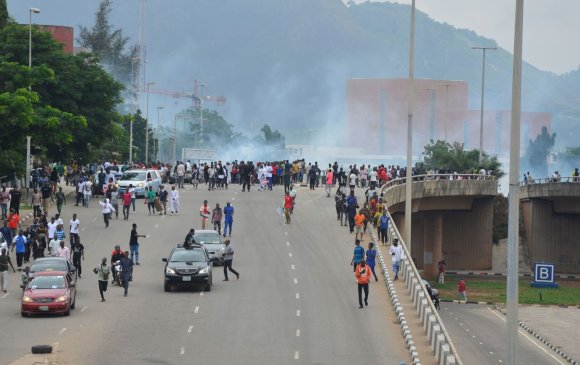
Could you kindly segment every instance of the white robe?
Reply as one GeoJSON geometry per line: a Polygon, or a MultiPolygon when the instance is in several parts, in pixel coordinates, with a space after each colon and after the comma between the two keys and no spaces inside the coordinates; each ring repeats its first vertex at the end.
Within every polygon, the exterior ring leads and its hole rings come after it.
{"type": "Polygon", "coordinates": [[[170,194],[170,210],[173,214],[175,212],[176,214],[179,210],[179,194],[177,190],[171,190],[170,194]]]}

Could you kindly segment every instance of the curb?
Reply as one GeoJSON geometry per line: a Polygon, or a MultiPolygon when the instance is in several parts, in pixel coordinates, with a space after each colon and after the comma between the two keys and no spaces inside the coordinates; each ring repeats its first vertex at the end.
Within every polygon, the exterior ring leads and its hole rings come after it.
{"type": "MultiPolygon", "coordinates": [[[[33,218],[33,211],[28,213],[25,216],[20,218],[19,223],[21,225],[23,225],[25,222],[31,218],[33,218]]],[[[56,200],[54,200],[49,203],[49,207],[50,207],[56,204],[56,200]]],[[[74,190],[67,193],[66,192],[66,196],[67,196],[71,195],[74,191],[74,190]]]]}
{"type": "MultiPolygon", "coordinates": [[[[580,309],[580,305],[573,305],[569,306],[565,305],[552,305],[532,304],[519,304],[523,306],[542,308],[552,308],[575,309],[580,309]]],[[[494,302],[476,301],[466,301],[468,302],[463,301],[446,299],[440,299],[441,302],[449,303],[468,304],[490,305],[499,306],[499,304],[494,302]]]]}
{"type": "MultiPolygon", "coordinates": [[[[518,325],[544,344],[546,346],[559,355],[565,360],[569,363],[573,365],[580,365],[579,361],[574,359],[562,350],[560,347],[553,344],[546,339],[536,331],[528,326],[522,321],[518,319],[518,325]]],[[[506,311],[501,307],[495,304],[495,309],[504,315],[506,315],[506,311]]]]}
{"type": "MultiPolygon", "coordinates": [[[[502,277],[508,276],[504,273],[481,272],[463,271],[447,271],[446,274],[460,276],[479,276],[502,277]]],[[[580,275],[555,274],[554,277],[560,279],[571,279],[578,280],[580,279],[580,275]]],[[[524,274],[520,273],[517,277],[533,277],[533,274],[524,274]]]]}

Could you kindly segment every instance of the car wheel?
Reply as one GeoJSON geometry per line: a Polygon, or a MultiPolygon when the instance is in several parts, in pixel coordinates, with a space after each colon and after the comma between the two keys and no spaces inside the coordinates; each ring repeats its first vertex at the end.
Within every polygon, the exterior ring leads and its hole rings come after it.
{"type": "Polygon", "coordinates": [[[211,282],[210,284],[206,284],[205,288],[204,290],[208,292],[212,291],[211,290],[211,282]]]}
{"type": "Polygon", "coordinates": [[[164,291],[166,292],[170,292],[171,290],[171,285],[167,283],[165,283],[164,286],[164,291]]]}
{"type": "Polygon", "coordinates": [[[50,345],[36,345],[31,347],[31,352],[34,354],[47,354],[52,353],[53,347],[50,345]]]}
{"type": "Polygon", "coordinates": [[[73,309],[75,309],[76,303],[76,293],[73,299],[73,301],[70,308],[73,309]]]}
{"type": "Polygon", "coordinates": [[[24,317],[28,317],[28,313],[21,311],[21,316],[24,317]]]}
{"type": "Polygon", "coordinates": [[[69,307],[65,313],[64,311],[64,316],[70,316],[71,307],[69,307]]]}

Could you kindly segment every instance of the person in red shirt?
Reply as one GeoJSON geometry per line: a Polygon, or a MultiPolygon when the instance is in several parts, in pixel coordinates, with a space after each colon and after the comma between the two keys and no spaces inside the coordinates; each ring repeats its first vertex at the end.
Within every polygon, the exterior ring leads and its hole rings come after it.
{"type": "Polygon", "coordinates": [[[461,278],[457,285],[458,287],[458,298],[459,302],[462,298],[467,304],[466,285],[465,280],[461,278]]]}
{"type": "Polygon", "coordinates": [[[290,216],[293,205],[292,197],[290,195],[288,191],[287,191],[285,195],[284,202],[284,211],[287,225],[288,224],[291,222],[290,216]]]}
{"type": "Polygon", "coordinates": [[[123,201],[123,212],[124,220],[129,220],[129,212],[132,200],[131,197],[131,193],[128,189],[123,195],[122,199],[123,201]]]}
{"type": "Polygon", "coordinates": [[[358,290],[359,308],[363,308],[362,290],[365,294],[364,301],[365,306],[368,306],[369,282],[372,276],[372,272],[370,267],[366,263],[366,262],[363,258],[357,266],[355,271],[355,275],[358,285],[358,290]]]}
{"type": "Polygon", "coordinates": [[[11,231],[11,237],[16,237],[19,225],[19,216],[15,211],[14,209],[11,209],[10,213],[8,216],[7,220],[8,224],[7,225],[8,227],[11,231]]]}

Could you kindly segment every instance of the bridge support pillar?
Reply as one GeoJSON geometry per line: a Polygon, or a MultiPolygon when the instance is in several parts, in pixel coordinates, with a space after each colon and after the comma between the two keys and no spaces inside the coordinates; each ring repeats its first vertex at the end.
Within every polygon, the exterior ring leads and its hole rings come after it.
{"type": "Polygon", "coordinates": [[[429,276],[436,277],[438,273],[438,263],[443,256],[443,217],[441,212],[434,212],[425,217],[424,241],[425,245],[424,257],[423,261],[425,274],[429,276]]]}

